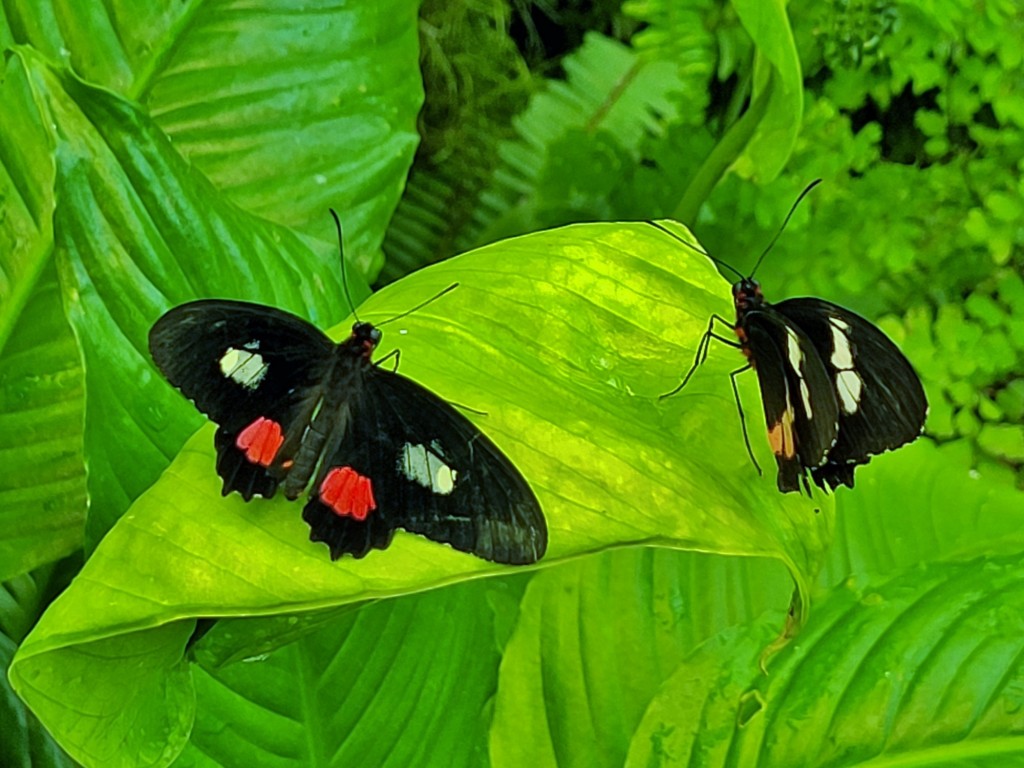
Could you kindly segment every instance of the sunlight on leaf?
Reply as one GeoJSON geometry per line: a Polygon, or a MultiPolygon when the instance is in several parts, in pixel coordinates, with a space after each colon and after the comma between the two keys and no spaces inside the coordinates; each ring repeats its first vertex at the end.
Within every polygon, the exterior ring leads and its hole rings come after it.
{"type": "MultiPolygon", "coordinates": [[[[551,543],[544,563],[633,542],[782,559],[802,585],[815,569],[827,540],[830,516],[796,495],[778,495],[773,476],[758,479],[742,446],[738,423],[721,428],[721,412],[733,410],[726,372],[736,366],[734,349],[717,349],[686,391],[662,403],[656,398],[675,384],[713,310],[723,311],[728,288],[707,261],[648,224],[573,226],[500,243],[419,272],[373,296],[360,310],[361,319],[380,322],[457,281],[460,288],[388,329],[381,355],[397,342],[402,348],[402,372],[443,396],[487,413],[473,417],[520,468],[536,490],[548,520],[551,543]]],[[[331,563],[321,545],[310,543],[296,504],[280,499],[244,503],[238,496],[220,497],[210,429],[205,428],[103,541],[75,583],[56,601],[22,648],[11,679],[57,732],[77,707],[74,696],[43,694],[66,676],[65,663],[79,670],[76,647],[115,632],[161,648],[145,664],[167,664],[162,648],[175,625],[138,631],[187,617],[261,614],[321,608],[378,596],[403,594],[507,569],[402,532],[387,551],[331,563]]],[[[116,684],[109,667],[87,676],[94,691],[116,684]]],[[[743,396],[756,403],[756,382],[749,376],[743,396]]],[[[757,443],[763,462],[768,446],[757,443]]]]}

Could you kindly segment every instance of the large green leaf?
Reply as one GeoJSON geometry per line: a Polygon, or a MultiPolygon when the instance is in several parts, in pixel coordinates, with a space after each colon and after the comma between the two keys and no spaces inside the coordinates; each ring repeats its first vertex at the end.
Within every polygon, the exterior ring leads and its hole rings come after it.
{"type": "Polygon", "coordinates": [[[922,563],[987,554],[1012,554],[1024,552],[1024,532],[1021,528],[1022,500],[1012,473],[990,465],[970,470],[970,445],[963,440],[939,447],[924,438],[858,471],[856,492],[839,492],[836,504],[837,532],[819,579],[819,588],[833,587],[849,577],[864,573],[884,574],[904,570],[922,563]],[[893,504],[894,497],[900,499],[898,506],[893,504]]]}
{"type": "Polygon", "coordinates": [[[486,746],[488,700],[496,686],[499,650],[494,611],[508,597],[506,580],[491,579],[377,603],[329,622],[317,632],[270,655],[195,675],[199,712],[189,745],[175,766],[241,765],[280,766],[437,766],[441,768],[480,765],[486,746]]]}
{"type": "Polygon", "coordinates": [[[327,239],[333,236],[326,207],[341,209],[356,260],[366,274],[380,269],[379,248],[385,223],[396,205],[416,143],[415,118],[423,99],[418,67],[417,0],[382,0],[338,3],[314,9],[305,0],[267,0],[251,4],[201,0],[184,3],[86,0],[74,3],[32,0],[8,3],[0,14],[0,27],[12,41],[32,45],[55,62],[66,62],[84,79],[144,105],[181,154],[203,171],[233,202],[263,217],[327,239]]]}
{"type": "Polygon", "coordinates": [[[52,230],[54,161],[28,76],[18,56],[4,60],[0,99],[5,108],[0,131],[0,409],[0,579],[6,579],[63,556],[82,545],[85,514],[85,475],[82,452],[84,409],[81,362],[75,341],[63,313],[52,258],[52,230]]]}
{"type": "MultiPolygon", "coordinates": [[[[643,543],[778,558],[791,568],[803,591],[821,556],[830,526],[831,513],[794,495],[778,495],[773,476],[758,479],[744,451],[738,423],[722,424],[721,412],[734,409],[726,374],[737,363],[735,350],[718,349],[685,392],[664,402],[656,397],[677,383],[711,312],[727,309],[727,286],[705,259],[648,224],[575,226],[500,243],[425,270],[377,293],[360,310],[360,318],[376,322],[410,307],[457,280],[460,288],[407,318],[386,336],[382,352],[400,342],[403,372],[445,397],[487,412],[479,423],[533,483],[548,518],[551,541],[546,563],[625,544],[643,543]]],[[[399,534],[390,550],[331,564],[322,545],[310,544],[296,505],[281,499],[249,503],[219,494],[210,429],[204,429],[189,443],[162,478],[108,534],[73,585],[57,600],[22,647],[10,673],[15,686],[73,755],[109,755],[114,737],[127,755],[151,754],[150,735],[98,728],[87,734],[76,726],[87,701],[123,686],[116,659],[136,670],[164,669],[167,676],[139,677],[132,689],[154,688],[145,717],[151,735],[186,728],[187,712],[162,708],[192,696],[171,649],[182,645],[192,629],[188,617],[255,615],[322,608],[375,597],[403,594],[505,569],[412,535],[399,534]],[[67,678],[82,679],[83,687],[68,688],[67,678]]],[[[756,403],[756,381],[748,376],[741,393],[756,403]]],[[[755,441],[765,467],[771,460],[764,440],[755,441]]],[[[131,343],[110,335],[111,354],[131,343]]]]}
{"type": "Polygon", "coordinates": [[[57,189],[61,202],[56,214],[57,254],[67,314],[76,333],[85,362],[87,398],[85,448],[89,464],[90,514],[87,528],[95,541],[151,482],[201,419],[187,403],[171,395],[153,375],[146,344],[147,329],[163,310],[186,299],[214,295],[265,299],[322,321],[340,317],[337,253],[327,245],[315,253],[290,231],[255,219],[217,197],[207,181],[182,161],[163,135],[130,105],[63,72],[52,70],[32,54],[23,52],[36,98],[59,131],[56,137],[57,189]]]}
{"type": "Polygon", "coordinates": [[[751,633],[767,634],[765,628],[731,633],[701,649],[684,663],[651,704],[637,733],[626,766],[698,765],[702,766],[887,765],[1016,765],[1024,755],[1024,715],[1020,690],[1024,669],[1024,565],[1019,555],[954,563],[933,563],[890,579],[851,581],[822,599],[800,637],[773,660],[767,677],[757,669],[758,641],[750,642],[751,633]]]}
{"type": "Polygon", "coordinates": [[[7,678],[7,670],[19,643],[26,635],[54,593],[67,585],[67,576],[63,568],[46,566],[30,574],[26,573],[0,584],[0,668],[4,672],[0,681],[0,764],[7,768],[62,768],[75,765],[58,746],[21,699],[16,695],[7,678]]]}
{"type": "MultiPolygon", "coordinates": [[[[282,1],[245,8],[221,2],[137,4],[88,2],[8,2],[0,12],[0,42],[35,46],[7,54],[0,94],[0,202],[0,353],[18,357],[0,360],[0,433],[15,439],[0,448],[17,454],[0,469],[0,578],[60,556],[81,544],[83,505],[82,408],[78,351],[41,276],[52,273],[54,192],[60,197],[63,294],[91,370],[121,370],[127,377],[139,373],[133,360],[103,355],[111,321],[143,347],[138,329],[125,329],[126,312],[138,323],[139,302],[102,281],[127,268],[150,283],[146,317],[157,298],[230,293],[286,303],[297,282],[322,299],[291,301],[290,307],[334,320],[340,316],[332,246],[318,243],[316,258],[293,235],[241,215],[216,192],[270,219],[334,238],[327,205],[339,208],[349,234],[350,261],[366,274],[379,268],[378,246],[401,188],[416,140],[413,123],[421,98],[417,61],[415,0],[342,4],[313,13],[304,4],[282,1]],[[263,260],[268,272],[251,281],[239,262],[256,240],[280,251],[279,241],[292,243],[287,258],[263,260]],[[149,270],[143,256],[159,248],[166,263],[149,270]],[[15,351],[2,352],[16,326],[25,329],[15,351]],[[112,92],[141,100],[150,113],[116,100],[112,92]],[[213,179],[213,188],[181,160],[180,152],[213,179]],[[147,216],[156,203],[167,204],[166,215],[147,216]],[[60,72],[66,62],[83,80],[60,72]]],[[[120,408],[122,392],[92,375],[89,379],[90,538],[94,542],[175,452],[196,419],[181,405],[120,408]],[[125,452],[124,432],[148,431],[155,445],[125,452]]]]}
{"type": "Polygon", "coordinates": [[[503,656],[491,743],[491,764],[496,768],[536,765],[622,766],[634,732],[652,698],[697,644],[726,627],[751,621],[772,607],[780,618],[788,603],[791,586],[782,565],[759,558],[731,558],[658,549],[629,548],[560,565],[536,575],[528,587],[515,632],[503,656]]]}
{"type": "Polygon", "coordinates": [[[330,205],[342,211],[351,253],[365,275],[374,276],[383,264],[379,251],[385,226],[399,199],[418,139],[414,123],[423,99],[418,63],[417,0],[381,0],[327,4],[312,8],[306,0],[270,0],[255,8],[224,2],[206,2],[199,5],[141,97],[157,123],[173,139],[174,145],[238,205],[265,218],[331,241],[334,225],[324,213],[330,205]]]}
{"type": "Polygon", "coordinates": [[[634,737],[627,765],[859,765],[873,755],[878,764],[949,764],[942,760],[969,755],[972,765],[1004,765],[1024,752],[1015,733],[1023,724],[1012,710],[1020,673],[1011,668],[1022,651],[1017,607],[1024,591],[1010,583],[1024,577],[1021,567],[1020,500],[1010,472],[965,469],[966,442],[938,447],[923,439],[858,469],[856,490],[837,493],[837,532],[818,582],[813,615],[796,640],[769,662],[767,681],[757,669],[765,638],[776,631],[775,623],[738,625],[686,659],[654,699],[634,737]],[[912,737],[913,748],[879,751],[885,735],[865,726],[878,711],[887,713],[879,728],[889,730],[891,743],[912,737]],[[950,688],[941,694],[930,691],[937,706],[931,711],[917,689],[946,681],[950,688]],[[850,755],[814,755],[815,749],[830,750],[830,744],[850,746],[850,755]],[[893,697],[882,705],[869,697],[889,685],[893,697]],[[953,724],[962,725],[962,741],[948,735],[953,724]],[[791,724],[799,722],[799,746],[791,740],[791,724]],[[962,712],[961,703],[978,702],[973,712],[962,712]],[[976,692],[999,689],[989,700],[976,692]],[[999,647],[1005,651],[1003,667],[995,656],[999,647]],[[959,653],[963,664],[948,660],[959,653]],[[972,723],[985,721],[972,733],[972,723]]]}
{"type": "Polygon", "coordinates": [[[82,440],[84,411],[82,371],[76,344],[62,310],[55,269],[50,263],[21,314],[14,333],[0,355],[0,432],[5,438],[0,450],[0,581],[67,555],[83,546],[86,500],[82,440]]]}

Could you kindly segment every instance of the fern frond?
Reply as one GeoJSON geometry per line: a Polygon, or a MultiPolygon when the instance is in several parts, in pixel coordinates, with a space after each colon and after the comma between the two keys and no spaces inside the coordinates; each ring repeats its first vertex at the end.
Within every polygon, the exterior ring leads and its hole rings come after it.
{"type": "Polygon", "coordinates": [[[389,226],[383,246],[386,257],[385,265],[378,276],[378,284],[389,283],[423,266],[450,255],[441,243],[451,240],[447,236],[454,225],[449,216],[452,204],[459,194],[459,190],[440,174],[420,169],[411,178],[389,226]]]}
{"type": "Polygon", "coordinates": [[[645,58],[675,62],[679,69],[680,76],[690,84],[688,91],[695,94],[704,93],[706,106],[706,87],[702,90],[700,86],[707,83],[712,75],[716,56],[715,38],[708,26],[708,20],[712,17],[717,6],[712,0],[627,0],[621,9],[625,15],[646,24],[645,28],[634,36],[631,42],[645,58]]]}
{"type": "Polygon", "coordinates": [[[647,137],[664,135],[667,126],[680,119],[680,95],[686,88],[672,62],[643,60],[632,50],[610,39],[590,33],[581,47],[564,60],[566,80],[550,81],[546,89],[532,98],[526,111],[513,122],[519,139],[502,143],[499,149],[500,164],[480,198],[472,223],[458,241],[459,250],[471,248],[502,236],[574,220],[572,199],[563,200],[545,213],[545,202],[540,197],[544,178],[558,181],[557,188],[571,187],[573,174],[580,173],[579,193],[586,195],[586,186],[594,181],[594,168],[603,171],[599,161],[609,157],[609,173],[615,170],[614,156],[619,153],[637,163],[641,158],[641,147],[647,137]]]}
{"type": "Polygon", "coordinates": [[[525,107],[531,88],[531,76],[508,31],[511,11],[507,0],[469,0],[459,3],[428,0],[421,10],[421,55],[426,99],[419,126],[422,139],[405,192],[391,222],[384,244],[386,263],[378,278],[379,283],[390,282],[417,268],[453,254],[453,240],[471,216],[479,190],[487,183],[497,162],[497,148],[501,140],[512,137],[511,118],[525,107]]]}

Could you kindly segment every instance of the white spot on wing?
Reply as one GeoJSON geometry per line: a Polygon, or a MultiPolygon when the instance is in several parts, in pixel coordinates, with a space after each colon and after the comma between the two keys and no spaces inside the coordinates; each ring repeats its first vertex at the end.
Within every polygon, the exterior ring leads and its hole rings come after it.
{"type": "Polygon", "coordinates": [[[838,370],[849,370],[853,368],[852,351],[847,333],[849,326],[839,318],[829,318],[832,335],[832,347],[831,362],[838,370]]]}
{"type": "Polygon", "coordinates": [[[847,414],[851,414],[857,411],[863,386],[863,381],[855,369],[853,359],[853,353],[848,335],[849,325],[840,318],[831,317],[829,321],[832,334],[832,351],[830,362],[837,372],[835,385],[842,409],[847,414]]]}
{"type": "Polygon", "coordinates": [[[848,414],[856,412],[858,408],[862,389],[862,381],[858,373],[854,370],[842,370],[837,372],[836,388],[843,411],[848,414]]]}
{"type": "Polygon", "coordinates": [[[423,486],[438,494],[447,495],[453,491],[457,476],[457,472],[445,463],[436,451],[441,449],[434,442],[429,449],[426,445],[405,443],[398,459],[398,469],[406,478],[423,486]]]}
{"type": "Polygon", "coordinates": [[[229,347],[219,361],[220,370],[226,377],[248,389],[255,390],[265,377],[269,367],[260,354],[254,351],[229,347]]]}
{"type": "Polygon", "coordinates": [[[795,332],[791,329],[787,327],[787,352],[790,365],[800,380],[800,393],[805,413],[808,419],[813,418],[811,400],[808,387],[802,372],[803,355],[800,347],[799,338],[795,332]]]}

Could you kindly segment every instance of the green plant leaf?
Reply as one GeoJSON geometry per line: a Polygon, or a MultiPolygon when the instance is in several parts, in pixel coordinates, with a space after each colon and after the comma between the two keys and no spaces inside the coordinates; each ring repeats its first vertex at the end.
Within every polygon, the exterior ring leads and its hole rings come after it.
{"type": "Polygon", "coordinates": [[[166,462],[201,420],[192,408],[154,378],[145,340],[150,325],[169,306],[200,296],[229,296],[264,299],[322,321],[340,317],[337,254],[324,244],[316,253],[289,231],[255,219],[219,199],[207,181],[182,161],[161,133],[133,107],[105,91],[88,86],[70,74],[54,71],[30,52],[23,52],[37,101],[56,127],[57,191],[62,202],[56,212],[57,260],[68,318],[75,331],[85,364],[87,398],[85,448],[90,467],[89,486],[91,505],[87,531],[94,542],[166,466],[166,462]]]}
{"type": "Polygon", "coordinates": [[[68,575],[65,568],[58,566],[47,566],[30,573],[24,573],[0,584],[0,667],[3,673],[0,682],[0,765],[11,768],[50,767],[70,768],[75,764],[60,748],[33,714],[14,692],[7,679],[7,671],[18,644],[26,635],[53,594],[67,585],[68,575]]]}
{"type": "Polygon", "coordinates": [[[991,465],[970,469],[970,446],[964,440],[938,447],[924,437],[907,447],[872,459],[871,464],[858,469],[856,491],[836,494],[836,536],[819,579],[820,588],[830,588],[867,572],[880,575],[905,570],[924,563],[955,558],[971,557],[982,553],[1007,555],[1024,550],[1024,534],[1021,530],[1022,499],[1011,472],[991,465]],[[902,500],[895,508],[893,498],[902,500]]]}
{"type": "Polygon", "coordinates": [[[0,123],[0,384],[0,542],[0,581],[66,555],[82,545],[85,515],[85,472],[82,446],[84,413],[81,365],[78,350],[62,310],[52,258],[53,158],[26,72],[18,55],[5,58],[0,93],[0,104],[5,105],[5,117],[0,123]]]}
{"type": "MultiPolygon", "coordinates": [[[[61,199],[62,271],[67,308],[92,371],[110,366],[128,376],[138,373],[136,361],[104,355],[108,332],[135,334],[137,349],[143,350],[138,299],[103,281],[127,266],[144,274],[150,288],[169,296],[191,282],[194,296],[221,292],[280,301],[305,273],[304,293],[320,291],[319,305],[307,295],[291,307],[339,318],[334,246],[317,244],[314,258],[293,234],[247,219],[214,195],[213,189],[175,155],[183,149],[240,203],[293,224],[333,235],[327,204],[339,206],[350,233],[349,251],[365,273],[380,267],[377,250],[416,142],[412,124],[420,100],[415,33],[415,3],[404,0],[383,11],[379,6],[340,7],[318,15],[290,13],[287,1],[264,13],[218,12],[210,3],[192,7],[187,18],[154,10],[139,14],[110,4],[82,3],[70,8],[11,6],[0,24],[12,40],[36,43],[54,62],[70,58],[77,70],[113,89],[145,97],[175,141],[174,150],[143,113],[125,103],[105,111],[117,98],[56,70],[29,48],[8,55],[1,102],[10,118],[0,130],[0,182],[5,204],[0,233],[0,349],[13,331],[27,305],[51,259],[55,186],[61,199]],[[292,252],[261,278],[250,281],[238,261],[256,239],[277,250],[287,241],[292,252]],[[149,221],[146,210],[157,200],[176,197],[181,206],[171,215],[149,221]],[[180,264],[148,271],[139,254],[157,249],[180,264]],[[108,259],[111,236],[119,242],[122,263],[108,259]],[[211,70],[230,65],[231,77],[209,77],[211,70]],[[203,217],[212,206],[223,210],[223,221],[203,217]],[[115,54],[96,56],[99,43],[110,43],[115,54]]],[[[71,382],[78,357],[56,313],[39,305],[54,333],[49,347],[19,351],[46,362],[51,370],[33,369],[27,382],[17,361],[0,361],[5,400],[4,433],[19,436],[16,460],[4,463],[0,489],[7,502],[0,539],[0,576],[13,574],[80,546],[83,513],[81,393],[71,382]],[[45,494],[44,514],[39,514],[39,494],[45,494]]],[[[91,467],[89,535],[93,543],[159,471],[197,421],[178,402],[169,407],[171,422],[185,429],[151,436],[155,445],[125,461],[123,430],[162,431],[160,398],[127,418],[117,392],[91,375],[86,444],[91,467]],[[144,412],[150,424],[131,424],[144,412]]]]}
{"type": "Polygon", "coordinates": [[[955,563],[934,563],[885,579],[847,583],[816,604],[816,612],[798,638],[775,657],[766,676],[757,668],[758,642],[769,630],[763,626],[729,633],[696,652],[665,685],[637,730],[626,766],[658,765],[757,766],[898,764],[949,765],[960,759],[974,765],[1008,765],[1024,756],[1021,681],[1024,671],[1024,568],[1019,555],[955,563]]]}
{"type": "Polygon", "coordinates": [[[371,3],[341,3],[315,10],[301,0],[273,0],[253,6],[210,2],[137,4],[130,0],[88,1],[71,4],[47,1],[11,3],[0,24],[15,42],[33,45],[53,62],[68,63],[83,79],[143,105],[181,153],[235,203],[256,215],[329,241],[334,238],[333,225],[325,211],[330,205],[342,211],[353,261],[367,277],[379,270],[383,226],[396,205],[417,141],[415,119],[423,98],[418,66],[417,0],[387,0],[371,3]]]}
{"type": "Polygon", "coordinates": [[[172,140],[175,147],[237,205],[270,221],[289,226],[329,242],[335,240],[334,224],[326,214],[327,207],[338,208],[348,235],[346,244],[354,264],[371,280],[383,265],[379,250],[385,226],[399,199],[418,139],[414,124],[424,98],[418,64],[417,0],[376,0],[372,3],[343,3],[314,8],[303,0],[277,0],[254,9],[202,2],[181,34],[165,42],[166,57],[140,96],[156,123],[172,140]]]}
{"type": "Polygon", "coordinates": [[[0,351],[4,347],[50,258],[53,237],[52,220],[54,201],[52,186],[55,172],[51,145],[47,140],[42,116],[35,102],[30,83],[20,58],[7,52],[4,58],[3,75],[0,85],[0,103],[4,106],[5,118],[0,124],[0,202],[3,206],[0,221],[0,351]]]}
{"type": "Polygon", "coordinates": [[[15,331],[0,354],[0,434],[5,436],[0,463],[0,581],[61,558],[83,547],[86,502],[82,439],[84,414],[83,377],[77,345],[63,314],[55,270],[51,262],[34,289],[28,304],[20,314],[15,331]]]}
{"type": "Polygon", "coordinates": [[[376,603],[331,621],[311,635],[273,653],[209,672],[195,668],[199,712],[190,743],[174,766],[239,765],[284,766],[479,766],[486,747],[487,703],[497,683],[499,652],[493,604],[501,605],[506,579],[488,579],[376,603]]]}
{"type": "Polygon", "coordinates": [[[787,14],[785,0],[731,0],[744,27],[753,40],[757,51],[754,73],[754,98],[771,85],[771,93],[764,117],[758,123],[756,131],[734,166],[741,176],[763,184],[770,182],[782,171],[794,149],[803,118],[803,79],[799,57],[787,14]]]}
{"type": "MultiPolygon", "coordinates": [[[[501,243],[424,270],[374,295],[360,310],[362,320],[379,321],[411,307],[456,281],[459,289],[403,320],[381,348],[400,343],[403,372],[444,397],[484,411],[480,424],[519,467],[538,493],[549,524],[550,544],[546,562],[626,544],[644,543],[781,559],[790,567],[803,593],[826,545],[832,514],[801,498],[777,494],[773,475],[758,481],[743,447],[726,374],[737,363],[734,349],[717,349],[686,391],[664,402],[656,396],[672,388],[694,351],[710,312],[726,310],[728,288],[708,261],[650,225],[579,225],[501,243]],[[724,411],[733,428],[722,429],[724,411]]],[[[257,615],[318,609],[382,596],[403,594],[506,569],[411,535],[399,534],[388,551],[331,564],[322,545],[310,544],[296,505],[281,499],[245,504],[238,496],[220,497],[209,427],[192,439],[162,478],[107,535],[74,584],[53,605],[23,645],[11,671],[13,683],[73,755],[109,753],[108,731],[98,727],[85,742],[75,726],[86,697],[124,685],[116,672],[115,651],[102,650],[110,665],[90,665],[86,660],[111,644],[127,664],[166,668],[173,683],[157,677],[137,681],[156,686],[148,719],[168,701],[188,698],[188,686],[167,648],[183,644],[193,628],[189,617],[257,615]],[[67,676],[89,682],[81,691],[64,686],[67,676]]],[[[169,712],[148,731],[164,735],[186,727],[181,712],[169,712]]],[[[740,394],[756,403],[756,380],[747,376],[740,394]]],[[[766,441],[754,441],[765,467],[770,463],[766,441]]],[[[135,745],[142,735],[109,732],[135,745]]]]}
{"type": "Polygon", "coordinates": [[[750,621],[772,608],[780,619],[789,601],[792,585],[782,565],[760,558],[734,558],[647,548],[630,548],[566,563],[537,574],[528,586],[515,631],[503,657],[491,739],[491,764],[496,768],[535,765],[621,766],[644,711],[661,686],[696,645],[726,627],[750,621]]]}
{"type": "Polygon", "coordinates": [[[11,768],[72,768],[75,764],[59,747],[15,693],[7,680],[6,671],[16,650],[16,643],[0,632],[0,668],[4,673],[0,679],[0,763],[11,768]]]}

